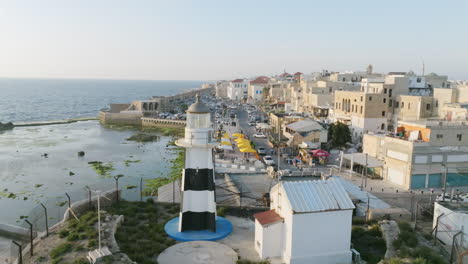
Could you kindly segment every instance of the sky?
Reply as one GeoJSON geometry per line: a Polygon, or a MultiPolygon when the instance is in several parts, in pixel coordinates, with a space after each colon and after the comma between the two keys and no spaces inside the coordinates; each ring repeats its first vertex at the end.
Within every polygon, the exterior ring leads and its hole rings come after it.
{"type": "Polygon", "coordinates": [[[333,71],[363,71],[368,64],[372,64],[375,72],[410,71],[421,73],[423,61],[427,71],[447,76],[451,79],[468,79],[468,20],[466,16],[468,1],[396,0],[389,1],[361,0],[326,1],[226,0],[166,0],[0,0],[0,77],[29,78],[84,78],[170,80],[215,80],[278,74],[284,71],[309,73],[326,69],[333,71]]]}

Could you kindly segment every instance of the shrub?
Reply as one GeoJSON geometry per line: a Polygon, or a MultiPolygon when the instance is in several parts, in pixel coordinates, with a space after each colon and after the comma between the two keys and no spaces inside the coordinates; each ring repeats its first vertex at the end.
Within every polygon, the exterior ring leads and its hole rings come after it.
{"type": "Polygon", "coordinates": [[[76,264],[89,264],[89,260],[88,262],[85,258],[78,258],[80,259],[76,259],[71,263],[76,264]]]}
{"type": "Polygon", "coordinates": [[[377,224],[372,225],[368,230],[368,232],[371,236],[375,236],[380,237],[382,236],[382,233],[379,225],[377,224]]]}
{"type": "Polygon", "coordinates": [[[55,259],[71,251],[72,249],[72,244],[68,243],[63,243],[59,245],[50,252],[50,256],[54,259],[55,259]]]}
{"type": "Polygon", "coordinates": [[[36,260],[38,262],[42,262],[46,260],[47,259],[43,256],[39,256],[36,260]]]}
{"type": "Polygon", "coordinates": [[[67,237],[67,241],[75,241],[79,239],[79,237],[78,233],[74,232],[71,232],[67,237]]]}
{"type": "Polygon", "coordinates": [[[352,221],[352,225],[364,225],[366,223],[365,219],[361,218],[353,218],[352,221]]]}
{"type": "Polygon", "coordinates": [[[60,238],[64,238],[68,236],[69,232],[68,230],[64,229],[60,231],[59,232],[58,234],[60,238]]]}
{"type": "Polygon", "coordinates": [[[224,207],[219,207],[217,210],[217,215],[223,217],[225,216],[225,212],[226,208],[224,207]]]}
{"type": "Polygon", "coordinates": [[[96,239],[90,239],[88,242],[88,248],[92,248],[96,246],[97,242],[96,239]]]}
{"type": "Polygon", "coordinates": [[[56,264],[60,263],[63,259],[62,257],[58,257],[60,258],[53,259],[51,263],[52,264],[56,264]]]}

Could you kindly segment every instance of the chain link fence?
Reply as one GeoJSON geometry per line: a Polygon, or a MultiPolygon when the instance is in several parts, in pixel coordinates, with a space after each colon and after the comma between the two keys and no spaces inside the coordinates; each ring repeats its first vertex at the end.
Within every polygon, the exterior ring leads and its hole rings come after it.
{"type": "Polygon", "coordinates": [[[100,202],[102,207],[110,206],[118,200],[139,201],[149,198],[144,195],[144,180],[141,178],[119,178],[107,185],[106,190],[99,191],[88,187],[79,188],[72,192],[45,199],[34,207],[27,215],[18,215],[18,219],[14,225],[6,224],[0,224],[0,263],[10,264],[19,263],[21,249],[23,254],[33,254],[34,250],[31,251],[31,242],[41,237],[46,236],[57,228],[61,222],[66,220],[75,214],[79,215],[88,211],[97,209],[97,193],[100,192],[101,196],[100,202]],[[119,193],[116,192],[117,185],[119,185],[119,193]]]}

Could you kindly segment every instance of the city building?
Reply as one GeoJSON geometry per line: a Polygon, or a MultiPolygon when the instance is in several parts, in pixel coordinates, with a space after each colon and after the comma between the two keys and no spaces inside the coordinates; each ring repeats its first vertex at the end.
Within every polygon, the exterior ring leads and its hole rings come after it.
{"type": "Polygon", "coordinates": [[[333,122],[340,122],[349,126],[352,134],[353,142],[361,142],[363,134],[370,132],[385,132],[387,129],[387,123],[389,118],[388,107],[388,94],[380,93],[371,93],[352,91],[336,91],[335,96],[333,113],[330,117],[333,122]]]}
{"type": "Polygon", "coordinates": [[[449,198],[444,202],[440,201],[434,203],[434,207],[433,224],[434,234],[438,240],[442,241],[445,245],[461,247],[460,246],[468,244],[468,239],[467,232],[464,227],[468,225],[468,204],[462,203],[449,202],[449,198]],[[452,245],[455,240],[456,245],[452,245]]]}
{"type": "Polygon", "coordinates": [[[467,186],[468,182],[468,133],[468,125],[462,121],[419,120],[421,121],[399,121],[395,135],[365,134],[363,141],[363,152],[384,161],[382,172],[382,178],[406,189],[439,188],[446,182],[448,187],[467,186]]]}
{"type": "Polygon", "coordinates": [[[269,122],[273,133],[277,133],[282,130],[283,125],[284,125],[305,119],[303,118],[305,117],[296,115],[292,115],[285,113],[270,113],[269,116],[269,122]]]}
{"type": "Polygon", "coordinates": [[[336,179],[307,181],[283,181],[273,187],[270,192],[271,201],[270,210],[255,214],[255,249],[262,259],[271,258],[281,258],[286,264],[308,264],[312,263],[329,264],[344,264],[352,262],[351,241],[351,230],[354,205],[345,190],[336,179]]]}
{"type": "Polygon", "coordinates": [[[231,100],[240,100],[247,99],[248,97],[248,93],[250,84],[248,80],[244,79],[238,79],[231,81],[230,85],[228,85],[227,90],[227,97],[231,100]]]}
{"type": "Polygon", "coordinates": [[[328,138],[328,130],[324,128],[321,124],[316,121],[310,120],[300,120],[283,126],[283,133],[284,137],[288,138],[287,143],[288,147],[296,147],[304,141],[308,141],[316,143],[326,143],[328,138]]]}
{"type": "Polygon", "coordinates": [[[269,81],[269,78],[265,76],[260,76],[250,82],[249,88],[248,91],[248,98],[254,101],[255,102],[261,101],[264,97],[264,96],[263,92],[269,81]]]}

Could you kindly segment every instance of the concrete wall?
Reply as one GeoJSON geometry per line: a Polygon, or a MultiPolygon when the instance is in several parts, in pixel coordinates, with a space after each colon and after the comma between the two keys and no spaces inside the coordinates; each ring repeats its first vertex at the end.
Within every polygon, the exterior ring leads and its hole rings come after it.
{"type": "Polygon", "coordinates": [[[282,222],[278,222],[271,225],[267,225],[263,226],[255,219],[255,248],[259,255],[261,259],[276,257],[280,257],[283,247],[283,240],[277,238],[281,238],[283,233],[283,228],[284,224],[282,222]]]}
{"type": "Polygon", "coordinates": [[[101,123],[111,125],[135,125],[140,126],[142,125],[141,120],[142,114],[140,113],[131,114],[127,113],[113,113],[101,111],[99,114],[99,119],[101,123]]]}
{"type": "Polygon", "coordinates": [[[286,263],[297,264],[302,264],[317,263],[326,264],[351,263],[352,254],[350,250],[352,217],[352,210],[341,210],[339,211],[318,212],[292,215],[292,222],[285,222],[285,225],[289,226],[292,231],[291,252],[290,259],[285,259],[286,263]]]}

